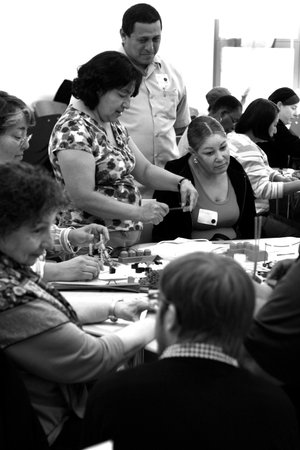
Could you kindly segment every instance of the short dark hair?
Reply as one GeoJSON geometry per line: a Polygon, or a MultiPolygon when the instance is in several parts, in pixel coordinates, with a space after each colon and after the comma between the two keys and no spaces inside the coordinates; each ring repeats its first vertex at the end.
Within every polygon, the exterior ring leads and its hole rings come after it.
{"type": "Polygon", "coordinates": [[[279,112],[279,109],[276,104],[269,100],[262,98],[258,98],[250,103],[235,126],[235,132],[243,134],[251,130],[255,137],[265,140],[270,140],[269,128],[272,123],[276,118],[279,112]]]}
{"type": "Polygon", "coordinates": [[[210,113],[215,113],[221,109],[226,109],[229,113],[238,109],[242,109],[242,105],[240,101],[235,97],[231,95],[224,95],[216,100],[213,104],[210,109],[210,113]]]}
{"type": "Polygon", "coordinates": [[[124,33],[129,37],[133,31],[136,22],[150,24],[155,22],[160,21],[161,27],[162,30],[162,20],[159,13],[155,8],[148,4],[144,3],[139,3],[127,9],[123,16],[122,23],[122,29],[124,33]]]}
{"type": "Polygon", "coordinates": [[[82,100],[90,109],[94,109],[99,102],[99,93],[103,95],[110,90],[122,88],[133,82],[134,88],[133,96],[137,96],[142,79],[142,74],[132,63],[126,55],[116,51],[106,51],[95,56],[90,60],[78,69],[78,77],[73,80],[72,87],[72,94],[77,98],[82,100]]]}
{"type": "Polygon", "coordinates": [[[234,357],[239,356],[242,349],[244,339],[248,332],[252,321],[255,305],[255,292],[251,278],[239,264],[231,258],[211,253],[195,252],[178,258],[170,262],[164,269],[160,277],[160,291],[163,296],[162,302],[172,303],[176,309],[178,322],[180,329],[180,339],[208,343],[222,347],[225,352],[234,357]]]}
{"type": "Polygon", "coordinates": [[[15,96],[11,95],[4,91],[0,91],[0,135],[5,133],[6,129],[16,124],[19,118],[17,113],[22,112],[28,127],[33,126],[35,122],[34,117],[34,113],[22,100],[15,96]]]}
{"type": "Polygon", "coordinates": [[[187,136],[189,145],[195,152],[200,145],[210,136],[214,134],[219,134],[226,137],[226,134],[223,127],[217,120],[212,117],[208,116],[198,116],[191,121],[188,127],[187,136]]]}
{"type": "Polygon", "coordinates": [[[55,212],[67,204],[66,199],[58,183],[41,167],[32,165],[25,162],[7,162],[0,165],[0,235],[4,237],[9,235],[25,224],[37,223],[45,214],[55,212]]]}

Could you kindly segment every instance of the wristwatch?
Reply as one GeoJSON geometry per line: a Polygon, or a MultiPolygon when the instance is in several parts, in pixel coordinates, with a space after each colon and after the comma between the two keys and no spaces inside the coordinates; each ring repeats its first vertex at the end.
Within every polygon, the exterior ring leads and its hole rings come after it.
{"type": "Polygon", "coordinates": [[[182,178],[178,183],[177,188],[178,186],[178,191],[180,191],[182,182],[185,180],[190,181],[188,178],[182,178]]]}

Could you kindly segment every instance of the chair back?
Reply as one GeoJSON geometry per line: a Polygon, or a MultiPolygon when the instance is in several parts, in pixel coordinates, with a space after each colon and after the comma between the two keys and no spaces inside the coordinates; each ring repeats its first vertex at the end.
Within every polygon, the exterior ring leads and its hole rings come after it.
{"type": "Polygon", "coordinates": [[[21,378],[15,365],[3,350],[0,350],[0,448],[4,450],[15,450],[19,449],[26,450],[45,450],[49,448],[46,436],[31,404],[27,390],[21,378]]]}

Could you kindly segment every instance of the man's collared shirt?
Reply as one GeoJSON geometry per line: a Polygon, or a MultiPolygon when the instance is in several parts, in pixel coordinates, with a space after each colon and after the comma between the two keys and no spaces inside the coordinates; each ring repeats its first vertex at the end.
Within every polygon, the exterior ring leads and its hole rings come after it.
{"type": "Polygon", "coordinates": [[[225,363],[233,366],[238,367],[238,361],[234,358],[224,353],[221,347],[203,343],[184,343],[180,344],[175,344],[168,347],[162,354],[160,358],[181,357],[199,358],[213,360],[225,363]]]}
{"type": "MultiPolygon", "coordinates": [[[[155,56],[154,61],[148,66],[146,76],[144,74],[138,95],[131,98],[130,108],[124,111],[120,120],[127,128],[130,136],[133,140],[139,149],[150,162],[160,167],[164,167],[167,161],[178,158],[182,156],[179,151],[176,142],[176,137],[175,128],[187,127],[190,122],[190,115],[187,100],[186,89],[181,76],[176,69],[169,64],[165,63],[161,58],[155,56]]],[[[125,53],[123,47],[121,52],[125,53]]]]}

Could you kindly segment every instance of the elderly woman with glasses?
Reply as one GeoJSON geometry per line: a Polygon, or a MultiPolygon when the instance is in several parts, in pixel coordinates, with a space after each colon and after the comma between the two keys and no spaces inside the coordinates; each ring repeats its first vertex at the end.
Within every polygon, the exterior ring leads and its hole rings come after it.
{"type": "MultiPolygon", "coordinates": [[[[0,90],[0,163],[12,161],[21,161],[23,158],[24,151],[28,151],[30,138],[27,134],[28,128],[34,126],[34,116],[32,112],[21,99],[0,90]]],[[[45,264],[40,259],[35,265],[40,274],[48,281],[56,281],[89,280],[98,276],[99,272],[99,265],[97,260],[87,255],[82,255],[59,263],[49,262],[45,264]]],[[[82,246],[86,246],[95,241],[99,241],[101,234],[107,242],[109,235],[107,229],[101,225],[92,224],[78,229],[72,228],[58,228],[53,225],[51,228],[53,240],[53,245],[48,253],[55,254],[56,257],[66,255],[74,257],[78,248],[82,246]]]]}
{"type": "Polygon", "coordinates": [[[153,228],[153,241],[159,241],[173,239],[180,237],[191,239],[207,239],[212,240],[225,239],[252,238],[254,231],[254,222],[255,210],[253,193],[249,180],[242,167],[235,158],[230,157],[226,134],[221,124],[215,119],[209,116],[199,116],[190,123],[187,134],[189,145],[189,152],[179,159],[168,162],[164,168],[190,180],[198,192],[198,199],[193,212],[184,212],[180,206],[180,199],[177,193],[166,191],[155,191],[154,196],[157,200],[168,204],[170,211],[163,221],[153,228]]]}
{"type": "Polygon", "coordinates": [[[56,181],[40,168],[24,163],[0,163],[0,211],[6,211],[0,217],[0,346],[14,362],[28,390],[32,403],[46,434],[49,444],[54,448],[78,448],[78,439],[87,396],[87,385],[93,382],[103,375],[116,369],[152,339],[154,335],[154,322],[152,318],[136,322],[118,332],[102,338],[96,338],[84,332],[82,328],[82,323],[101,322],[111,316],[134,320],[138,318],[142,310],[149,309],[149,302],[143,299],[126,301],[106,299],[92,302],[87,299],[83,307],[73,306],[50,284],[44,282],[30,267],[36,260],[51,244],[51,226],[58,210],[65,206],[65,200],[62,192],[56,181]]]}

